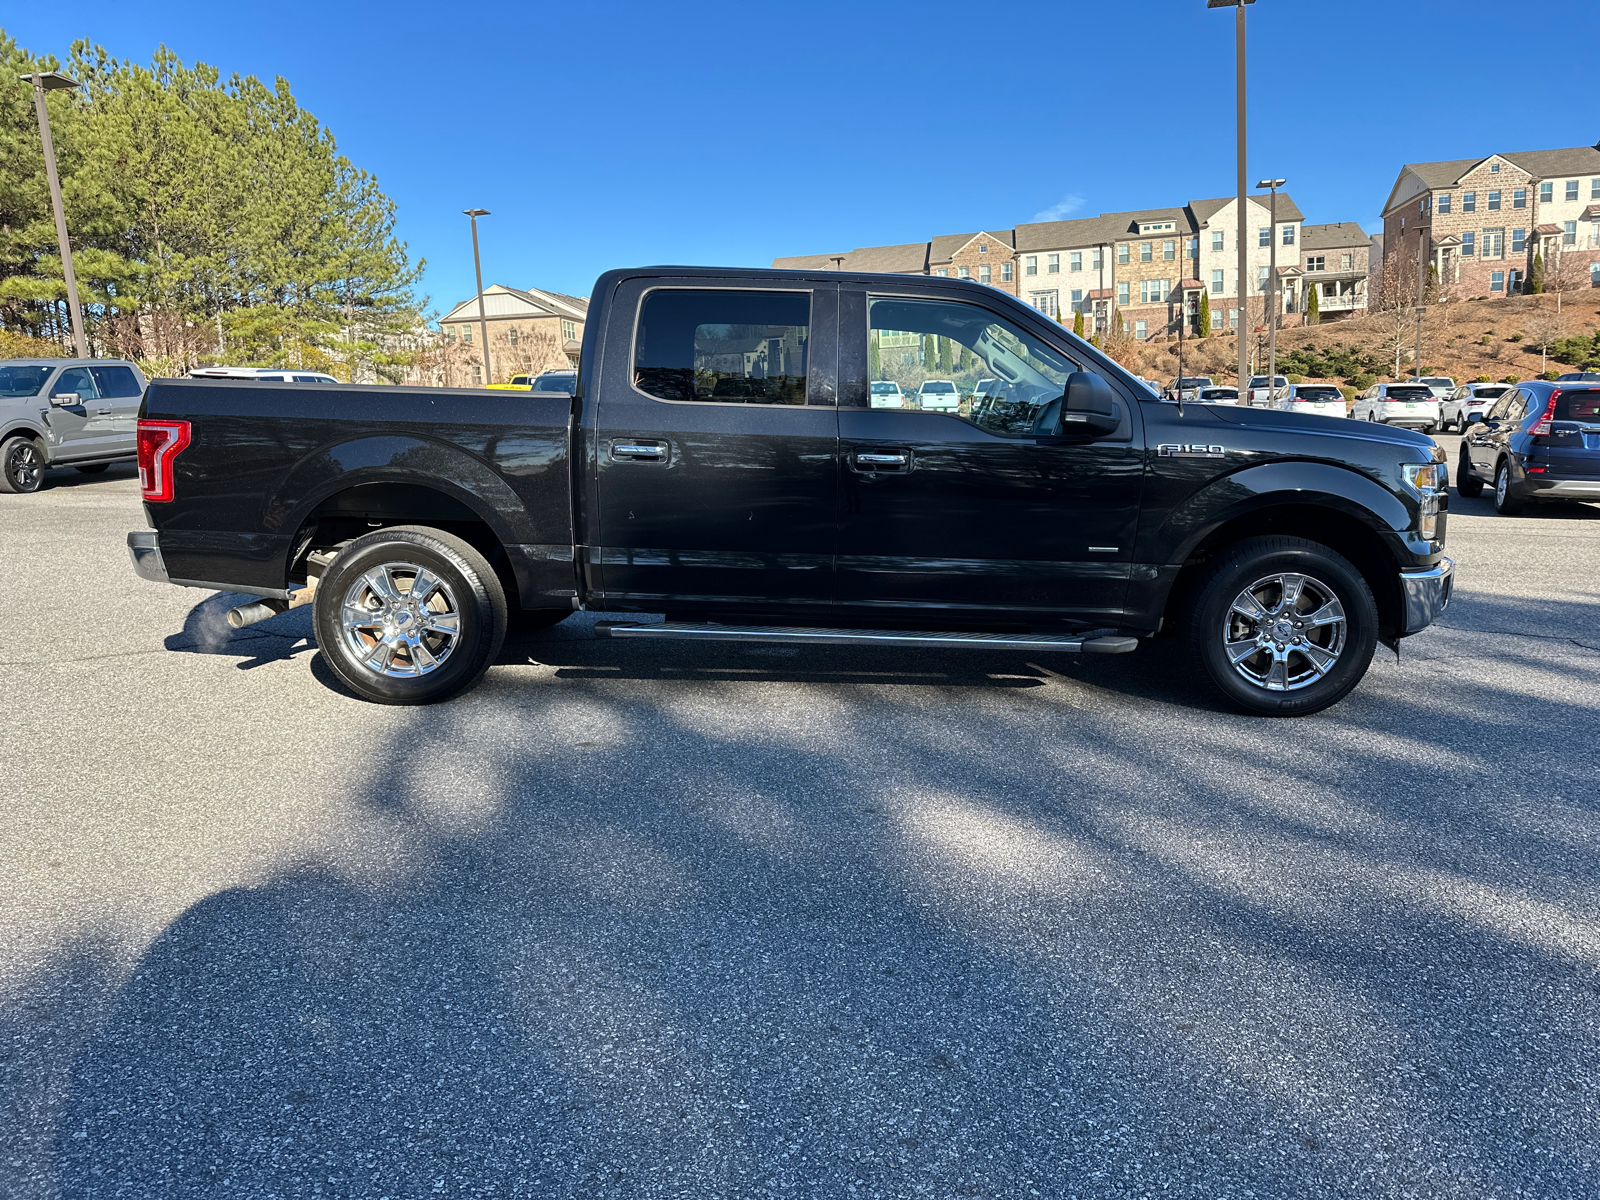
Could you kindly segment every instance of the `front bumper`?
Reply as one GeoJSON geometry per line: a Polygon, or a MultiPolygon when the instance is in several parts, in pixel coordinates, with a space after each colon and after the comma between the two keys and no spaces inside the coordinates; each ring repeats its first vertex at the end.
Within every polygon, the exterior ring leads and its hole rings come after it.
{"type": "Polygon", "coordinates": [[[1400,580],[1404,602],[1403,624],[1398,636],[1409,636],[1431,625],[1444,611],[1452,595],[1455,564],[1450,558],[1441,558],[1437,566],[1421,571],[1400,573],[1400,580]]]}
{"type": "Polygon", "coordinates": [[[151,530],[129,532],[127,540],[128,548],[135,572],[140,577],[152,582],[165,583],[170,581],[160,549],[157,532],[151,530]]]}

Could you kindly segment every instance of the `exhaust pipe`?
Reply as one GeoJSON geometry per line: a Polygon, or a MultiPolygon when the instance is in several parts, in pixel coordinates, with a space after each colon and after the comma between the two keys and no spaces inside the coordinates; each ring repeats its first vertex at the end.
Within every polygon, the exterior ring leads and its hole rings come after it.
{"type": "Polygon", "coordinates": [[[227,614],[227,621],[232,628],[241,629],[311,602],[315,596],[317,580],[312,577],[305,586],[292,590],[289,599],[265,598],[232,608],[227,614]]]}

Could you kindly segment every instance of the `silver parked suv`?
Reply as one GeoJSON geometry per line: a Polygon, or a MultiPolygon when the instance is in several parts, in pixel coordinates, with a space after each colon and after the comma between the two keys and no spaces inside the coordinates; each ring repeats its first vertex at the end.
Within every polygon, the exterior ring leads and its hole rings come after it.
{"type": "Polygon", "coordinates": [[[135,460],[137,415],[147,380],[133,363],[113,359],[22,359],[0,361],[0,492],[32,492],[40,489],[45,468],[72,466],[88,474],[104,470],[110,463],[135,460]]]}

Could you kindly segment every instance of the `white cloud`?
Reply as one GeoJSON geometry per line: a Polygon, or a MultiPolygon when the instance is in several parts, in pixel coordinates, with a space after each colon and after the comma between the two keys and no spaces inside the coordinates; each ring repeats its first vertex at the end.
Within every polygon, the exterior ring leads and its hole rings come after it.
{"type": "Polygon", "coordinates": [[[1034,215],[1032,221],[1040,222],[1065,220],[1082,209],[1084,204],[1083,198],[1075,194],[1068,194],[1057,203],[1034,215]]]}

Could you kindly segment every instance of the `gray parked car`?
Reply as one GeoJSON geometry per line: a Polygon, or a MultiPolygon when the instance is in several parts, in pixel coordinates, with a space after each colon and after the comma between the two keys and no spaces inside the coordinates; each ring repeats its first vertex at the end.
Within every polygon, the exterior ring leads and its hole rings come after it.
{"type": "Polygon", "coordinates": [[[45,468],[72,466],[86,473],[98,473],[114,462],[133,461],[136,455],[136,420],[147,380],[133,363],[114,359],[18,359],[0,361],[0,492],[32,492],[40,489],[45,468]]]}

